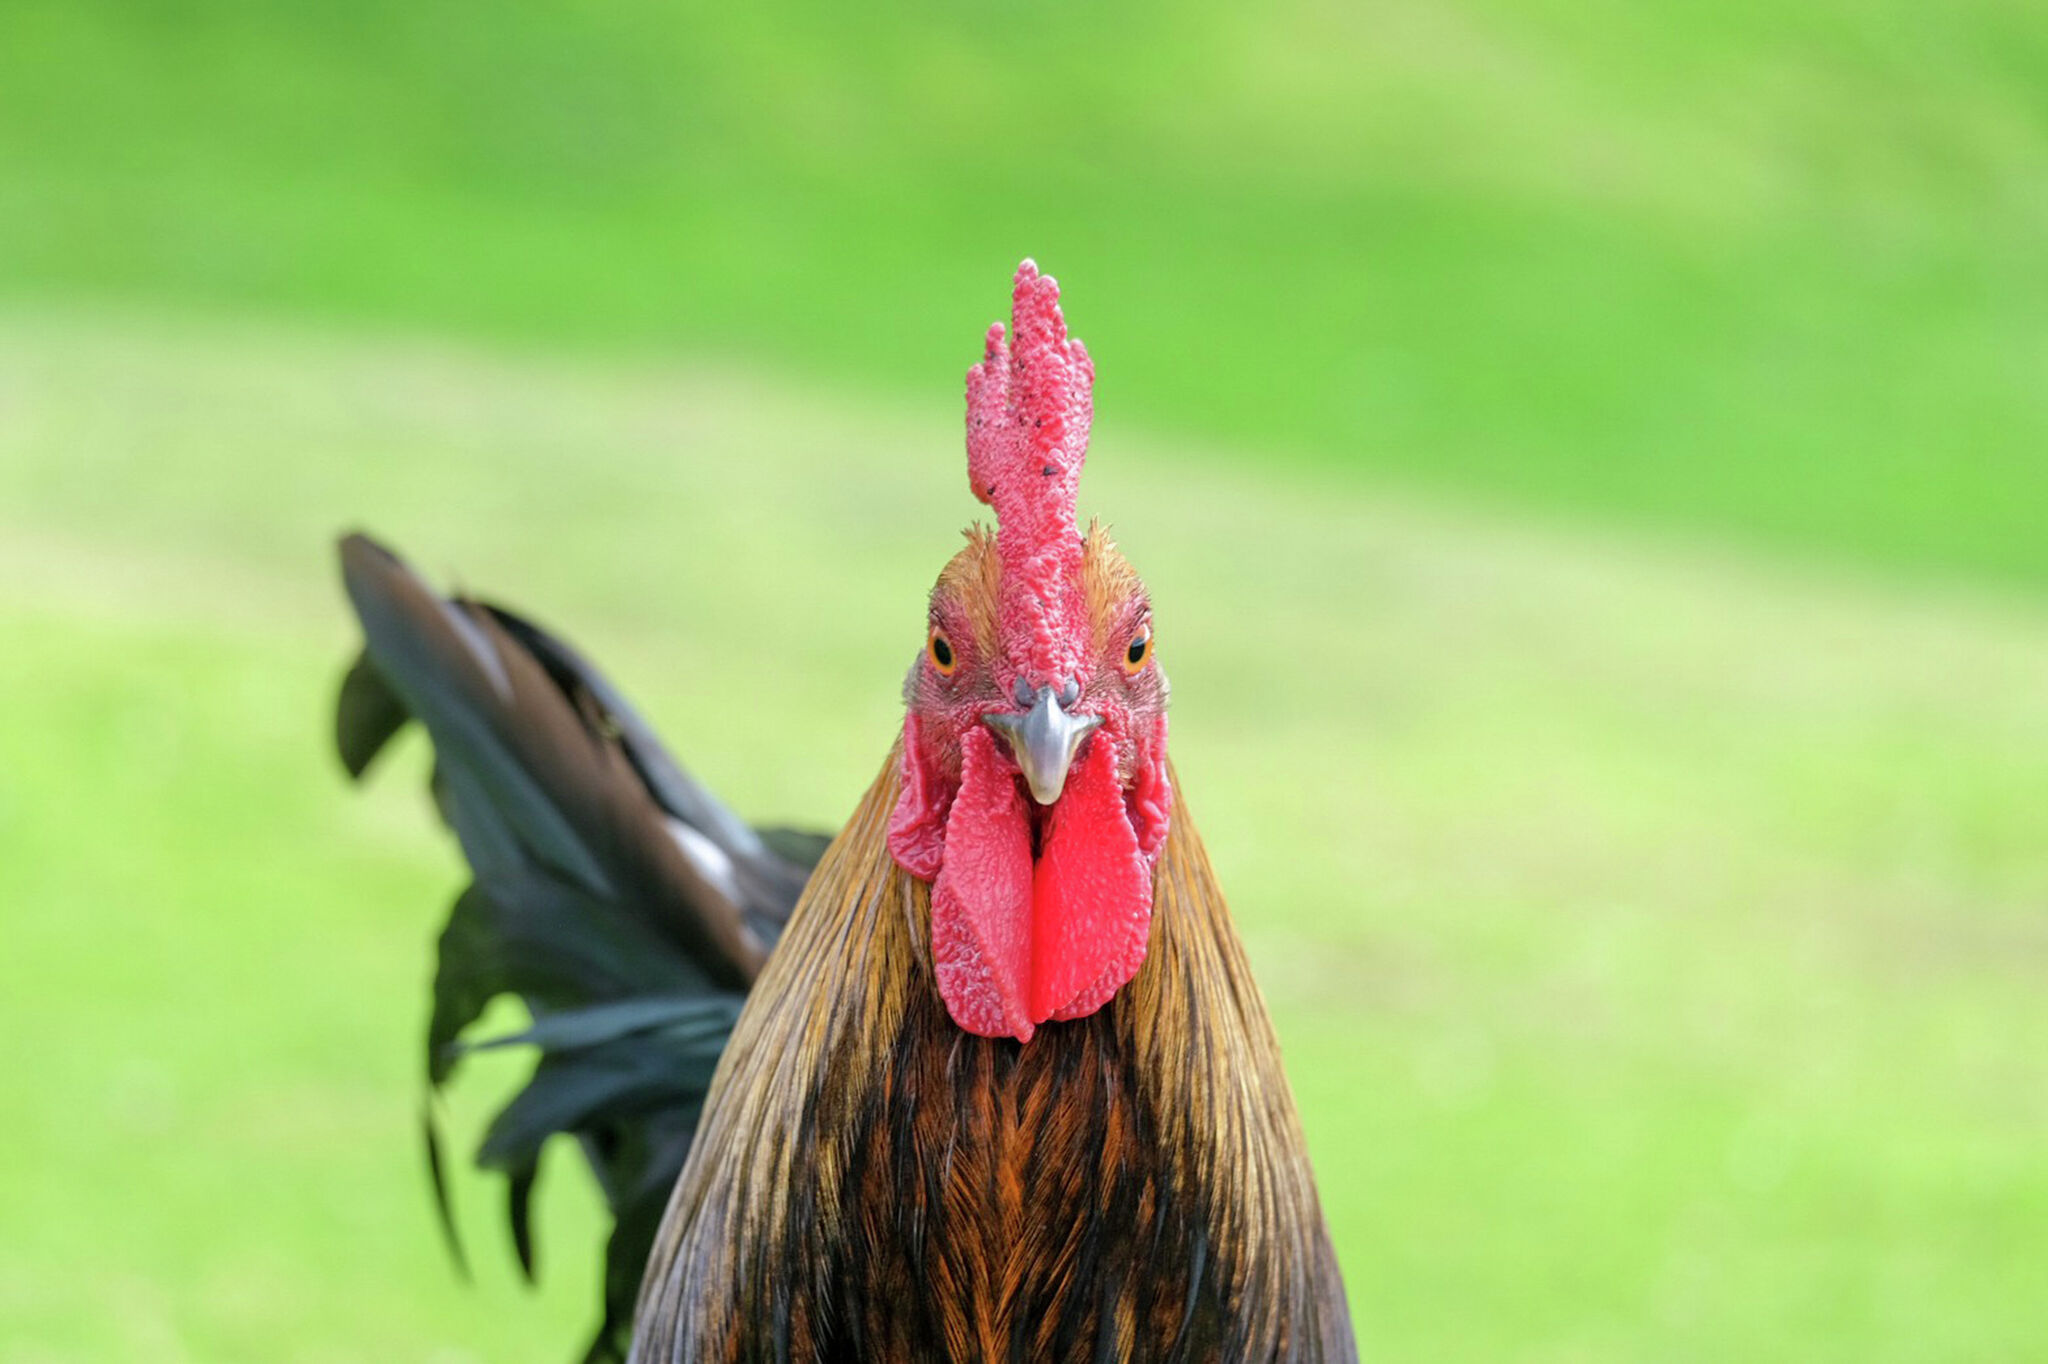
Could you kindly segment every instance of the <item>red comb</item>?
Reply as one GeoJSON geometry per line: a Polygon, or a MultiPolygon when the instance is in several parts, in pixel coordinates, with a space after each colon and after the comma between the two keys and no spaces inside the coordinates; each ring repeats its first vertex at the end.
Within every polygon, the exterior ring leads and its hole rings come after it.
{"type": "Polygon", "coordinates": [[[995,508],[998,524],[997,546],[1003,569],[1001,611],[1005,624],[1022,628],[1032,642],[1028,664],[1034,686],[1068,675],[1079,660],[1078,568],[1082,552],[1076,518],[1076,497],[1091,424],[1093,368],[1083,344],[1069,338],[1059,305],[1058,283],[1026,258],[1015,272],[1011,343],[1006,347],[1001,323],[989,327],[984,358],[966,374],[969,482],[977,499],[995,508]]]}

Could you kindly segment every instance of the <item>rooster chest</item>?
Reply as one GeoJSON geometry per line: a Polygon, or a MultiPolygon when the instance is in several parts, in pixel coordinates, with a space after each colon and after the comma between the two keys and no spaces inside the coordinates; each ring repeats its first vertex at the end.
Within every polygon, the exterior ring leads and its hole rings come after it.
{"type": "Polygon", "coordinates": [[[1184,883],[1207,872],[1197,850],[1176,861],[1171,844],[1162,861],[1155,933],[1145,970],[1096,1014],[1043,1027],[1028,1044],[971,1035],[952,1021],[913,944],[919,885],[891,866],[840,896],[858,916],[795,921],[742,1021],[654,1250],[637,1312],[635,1364],[820,1364],[824,1361],[1119,1361],[1131,1364],[1356,1364],[1340,1282],[1265,1022],[1214,895],[1192,896],[1184,883]]]}
{"type": "Polygon", "coordinates": [[[1082,1360],[1203,1360],[1235,1357],[1227,1346],[1232,1256],[1211,1243],[1212,1211],[1194,1154],[1162,1145],[1151,1091],[1106,1012],[1074,1023],[1049,1026],[1029,1045],[968,1035],[937,1014],[912,1009],[890,1065],[852,1121],[839,1216],[844,1238],[819,1320],[833,1322],[824,1356],[871,1359],[1082,1360]]]}

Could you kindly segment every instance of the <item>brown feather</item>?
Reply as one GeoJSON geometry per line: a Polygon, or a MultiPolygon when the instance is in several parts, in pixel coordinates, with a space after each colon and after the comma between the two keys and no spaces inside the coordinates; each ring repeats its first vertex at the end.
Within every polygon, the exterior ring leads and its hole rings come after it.
{"type": "Polygon", "coordinates": [[[751,996],[713,1085],[701,1132],[674,1194],[642,1288],[634,1355],[638,1361],[886,1359],[1355,1360],[1347,1311],[1272,1032],[1199,837],[1179,799],[1157,873],[1151,953],[1132,985],[1094,1016],[1044,1028],[1029,1045],[969,1035],[948,1020],[923,955],[929,888],[895,867],[884,845],[898,767],[894,753],[826,855],[751,996]]]}

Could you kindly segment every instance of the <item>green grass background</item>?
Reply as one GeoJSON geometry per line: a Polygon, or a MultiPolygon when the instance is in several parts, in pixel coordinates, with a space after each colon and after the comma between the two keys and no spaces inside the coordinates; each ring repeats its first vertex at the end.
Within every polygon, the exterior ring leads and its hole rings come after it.
{"type": "MultiPolygon", "coordinates": [[[[413,1138],[428,944],[460,866],[427,814],[417,743],[359,797],[325,753],[326,707],[350,638],[328,557],[335,530],[367,524],[437,574],[529,607],[604,659],[691,764],[750,815],[833,824],[887,749],[926,588],[971,510],[960,469],[958,379],[1023,253],[1058,273],[1103,375],[1084,509],[1108,516],[1159,599],[1180,766],[1276,1013],[1369,1356],[1397,1360],[2025,1360],[2048,1355],[2048,839],[2048,257],[2048,20],[2017,0],[1680,7],[1512,0],[1364,4],[699,9],[626,0],[537,5],[16,1],[0,18],[0,1034],[15,1042],[0,1097],[0,1361],[563,1359],[595,1302],[593,1199],[567,1158],[549,1167],[540,1292],[516,1288],[489,1181],[459,1187],[479,1282],[462,1285],[437,1247],[413,1138]]],[[[456,1096],[467,1132],[520,1065],[499,1057],[456,1096]]]]}
{"type": "Polygon", "coordinates": [[[472,0],[11,0],[0,36],[0,281],[20,292],[234,302],[598,347],[696,347],[931,397],[962,367],[963,328],[991,313],[991,283],[1029,252],[1080,288],[1082,330],[1101,360],[1105,419],[1528,501],[1608,509],[1891,561],[2048,581],[2048,391],[2041,321],[2048,299],[2048,27],[2035,0],[1741,0],[1709,6],[1605,0],[1414,0],[861,6],[577,0],[509,7],[472,0]]]}

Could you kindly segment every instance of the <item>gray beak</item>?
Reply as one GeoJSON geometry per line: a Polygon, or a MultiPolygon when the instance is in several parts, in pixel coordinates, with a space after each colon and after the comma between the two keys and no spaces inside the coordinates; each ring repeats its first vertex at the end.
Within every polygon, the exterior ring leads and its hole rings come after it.
{"type": "Polygon", "coordinates": [[[991,713],[984,716],[984,723],[1007,741],[1037,804],[1048,806],[1059,800],[1069,768],[1081,741],[1103,722],[1100,715],[1072,715],[1060,708],[1051,685],[1040,688],[1028,713],[991,713]]]}

